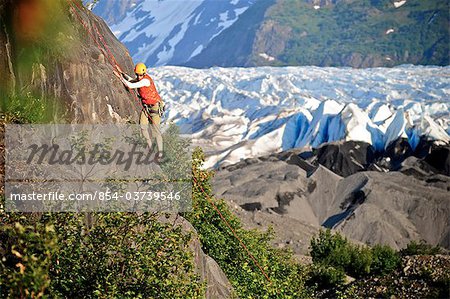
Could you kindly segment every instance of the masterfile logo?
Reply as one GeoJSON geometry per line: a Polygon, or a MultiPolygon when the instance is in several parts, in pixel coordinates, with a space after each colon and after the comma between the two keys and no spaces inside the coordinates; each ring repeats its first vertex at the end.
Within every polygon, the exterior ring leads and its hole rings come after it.
{"type": "Polygon", "coordinates": [[[181,135],[175,126],[161,128],[165,142],[164,159],[158,159],[158,153],[150,146],[142,135],[142,127],[138,125],[128,124],[126,125],[7,125],[5,134],[6,156],[5,171],[5,181],[6,209],[10,211],[32,212],[38,211],[184,211],[190,208],[192,168],[191,163],[191,151],[189,135],[181,135]]]}

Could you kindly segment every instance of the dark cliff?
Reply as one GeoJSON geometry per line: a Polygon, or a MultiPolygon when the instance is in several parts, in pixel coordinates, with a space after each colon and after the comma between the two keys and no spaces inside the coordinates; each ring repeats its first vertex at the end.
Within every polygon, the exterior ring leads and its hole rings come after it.
{"type": "Polygon", "coordinates": [[[0,83],[1,109],[6,111],[13,99],[25,103],[31,94],[47,104],[45,108],[52,111],[49,121],[62,121],[76,123],[105,123],[120,122],[130,119],[136,119],[139,106],[113,75],[107,48],[103,46],[104,41],[123,70],[131,70],[133,63],[126,49],[113,35],[103,20],[94,15],[88,10],[69,1],[28,0],[22,1],[2,0],[0,4],[0,71],[2,78],[0,83]]]}

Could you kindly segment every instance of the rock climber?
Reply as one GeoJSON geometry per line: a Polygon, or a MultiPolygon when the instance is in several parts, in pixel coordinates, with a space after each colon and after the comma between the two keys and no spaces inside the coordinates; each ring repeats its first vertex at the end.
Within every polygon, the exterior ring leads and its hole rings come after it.
{"type": "Polygon", "coordinates": [[[142,133],[146,140],[151,150],[153,136],[156,140],[158,151],[157,156],[160,160],[163,155],[163,141],[160,129],[161,118],[163,106],[160,96],[157,91],[154,83],[152,79],[148,74],[146,65],[143,63],[137,63],[134,70],[137,78],[133,78],[122,71],[118,65],[114,73],[128,89],[137,89],[138,93],[143,105],[143,108],[140,115],[140,119],[139,123],[141,128],[142,133]],[[150,122],[150,135],[148,128],[150,122]]]}

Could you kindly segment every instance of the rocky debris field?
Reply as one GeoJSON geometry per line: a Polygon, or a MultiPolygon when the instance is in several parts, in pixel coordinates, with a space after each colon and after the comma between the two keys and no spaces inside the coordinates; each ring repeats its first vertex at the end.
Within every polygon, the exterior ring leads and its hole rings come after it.
{"type": "MultiPolygon", "coordinates": [[[[272,226],[275,230],[275,244],[290,247],[298,254],[307,254],[310,237],[322,227],[331,228],[342,233],[348,238],[371,245],[378,244],[386,244],[398,250],[404,247],[412,240],[424,240],[430,244],[449,248],[450,177],[429,164],[430,155],[420,158],[411,156],[400,164],[399,171],[389,171],[389,169],[374,168],[370,171],[362,169],[343,177],[330,170],[338,171],[329,164],[321,165],[315,152],[304,152],[301,148],[258,158],[250,158],[233,165],[224,167],[218,170],[213,182],[216,195],[225,199],[249,227],[265,227],[272,226]]],[[[346,168],[351,163],[358,164],[350,157],[363,157],[356,151],[366,149],[351,141],[345,146],[339,147],[346,152],[339,154],[347,160],[338,167],[346,168]]],[[[337,165],[340,159],[336,156],[327,160],[337,165]]],[[[445,162],[449,158],[444,156],[437,159],[445,162]]],[[[446,147],[434,147],[432,153],[446,147]]]]}
{"type": "MultiPolygon", "coordinates": [[[[346,286],[346,291],[362,298],[424,298],[448,298],[450,294],[448,287],[450,279],[450,256],[446,255],[426,256],[416,255],[418,256],[407,256],[402,259],[401,268],[391,274],[381,277],[364,279],[358,280],[346,286]]],[[[335,295],[329,294],[336,291],[335,290],[326,294],[322,294],[322,298],[328,298],[335,295]]]]}

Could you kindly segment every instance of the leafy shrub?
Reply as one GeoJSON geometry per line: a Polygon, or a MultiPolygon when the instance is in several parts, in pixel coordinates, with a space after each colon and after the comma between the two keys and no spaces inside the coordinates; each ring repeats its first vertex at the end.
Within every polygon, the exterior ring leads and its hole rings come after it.
{"type": "Polygon", "coordinates": [[[384,245],[375,245],[372,249],[372,273],[378,275],[384,275],[392,272],[400,265],[401,261],[400,255],[393,249],[388,246],[384,245]]]}
{"type": "Polygon", "coordinates": [[[19,213],[2,219],[7,221],[0,226],[0,297],[21,298],[25,297],[36,298],[93,298],[202,298],[204,294],[204,286],[195,272],[192,254],[188,247],[191,236],[180,227],[158,221],[156,214],[144,213],[139,215],[131,213],[102,213],[90,214],[57,213],[45,214],[40,217],[22,216],[18,218],[19,213]]]}
{"type": "Polygon", "coordinates": [[[334,264],[338,266],[344,267],[350,263],[351,259],[349,248],[349,242],[338,233],[334,234],[331,233],[331,230],[327,229],[328,230],[320,230],[318,236],[311,239],[310,247],[311,251],[311,255],[313,262],[317,263],[330,264],[334,264]]]}
{"type": "Polygon", "coordinates": [[[372,252],[371,248],[367,247],[361,247],[353,245],[349,246],[350,250],[351,260],[350,264],[345,268],[346,272],[352,276],[357,278],[365,276],[371,273],[372,257],[372,252]]]}
{"type": "Polygon", "coordinates": [[[15,222],[10,225],[0,225],[0,298],[38,298],[42,297],[46,294],[51,282],[49,272],[52,265],[52,259],[58,247],[55,232],[53,226],[40,223],[23,225],[19,222],[15,222]]]}
{"type": "Polygon", "coordinates": [[[364,246],[358,246],[351,243],[345,238],[338,233],[332,234],[329,229],[320,231],[317,237],[313,237],[310,244],[312,258],[314,263],[324,266],[330,266],[344,271],[350,275],[356,278],[372,275],[384,275],[392,272],[400,265],[400,257],[398,253],[390,247],[382,245],[377,245],[372,248],[364,246]]]}
{"type": "Polygon", "coordinates": [[[218,200],[213,197],[210,180],[213,173],[203,169],[204,153],[198,148],[194,151],[193,160],[193,175],[196,179],[193,188],[193,212],[183,214],[197,230],[202,245],[202,249],[217,262],[232,284],[239,298],[310,298],[311,295],[305,284],[307,273],[303,266],[294,261],[291,252],[274,248],[270,243],[274,233],[270,230],[264,233],[253,230],[243,230],[240,220],[232,214],[226,203],[222,200],[218,200]],[[212,205],[210,201],[212,201],[263,269],[271,281],[270,284],[262,273],[212,205]]]}
{"type": "Polygon", "coordinates": [[[339,268],[335,268],[331,266],[313,264],[310,268],[309,275],[307,282],[308,285],[314,287],[318,290],[326,289],[341,285],[345,282],[345,274],[343,270],[339,268]]]}
{"type": "Polygon", "coordinates": [[[442,253],[442,249],[438,246],[433,246],[429,244],[428,244],[423,240],[419,241],[421,242],[412,241],[408,244],[406,248],[400,250],[400,254],[403,256],[416,255],[434,255],[442,253]]]}

